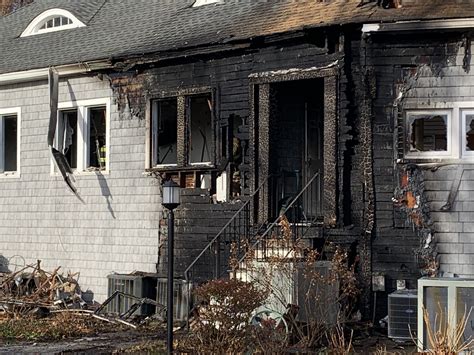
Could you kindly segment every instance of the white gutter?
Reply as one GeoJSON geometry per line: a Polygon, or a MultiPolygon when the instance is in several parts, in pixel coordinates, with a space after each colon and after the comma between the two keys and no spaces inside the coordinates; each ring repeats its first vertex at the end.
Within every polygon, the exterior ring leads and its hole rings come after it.
{"type": "MultiPolygon", "coordinates": [[[[43,68],[39,69],[0,74],[0,86],[10,84],[35,81],[40,80],[47,80],[49,71],[49,68],[43,68]]],[[[111,68],[112,66],[108,61],[97,61],[95,62],[81,63],[68,65],[58,66],[54,68],[58,73],[60,77],[69,76],[77,74],[82,74],[96,70],[111,68]]]]}
{"type": "Polygon", "coordinates": [[[400,21],[393,23],[368,24],[364,24],[362,28],[362,33],[381,32],[403,31],[426,30],[436,30],[463,29],[474,28],[474,18],[465,18],[463,19],[435,20],[400,21]]]}

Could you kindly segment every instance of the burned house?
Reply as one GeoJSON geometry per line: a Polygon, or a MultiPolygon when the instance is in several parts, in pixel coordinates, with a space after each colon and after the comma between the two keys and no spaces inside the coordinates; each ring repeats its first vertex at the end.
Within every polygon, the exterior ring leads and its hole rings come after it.
{"type": "MultiPolygon", "coordinates": [[[[459,2],[406,1],[400,6],[378,6],[377,2],[343,1],[288,1],[284,2],[179,0],[128,1],[116,0],[38,0],[0,20],[0,248],[7,269],[17,269],[22,256],[24,264],[41,258],[45,267],[80,270],[82,285],[91,289],[99,301],[107,297],[107,275],[112,272],[129,273],[135,270],[166,274],[166,217],[161,205],[161,181],[173,178],[183,189],[176,225],[176,277],[198,282],[224,275],[232,242],[256,243],[273,233],[279,214],[286,213],[295,233],[311,247],[320,248],[327,240],[347,247],[366,291],[362,303],[366,315],[370,311],[372,277],[384,276],[384,295],[396,289],[397,279],[414,288],[420,276],[440,272],[473,277],[474,244],[468,239],[474,229],[474,198],[471,183],[474,142],[474,109],[471,52],[472,4],[459,2]]],[[[380,316],[384,316],[385,301],[379,301],[380,316]]]]}

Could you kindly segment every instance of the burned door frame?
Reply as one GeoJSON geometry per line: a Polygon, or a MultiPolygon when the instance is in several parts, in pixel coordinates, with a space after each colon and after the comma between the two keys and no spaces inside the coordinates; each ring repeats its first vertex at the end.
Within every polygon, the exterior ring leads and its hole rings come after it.
{"type": "MultiPolygon", "coordinates": [[[[282,82],[320,78],[324,79],[324,122],[323,135],[324,139],[323,146],[324,151],[323,174],[323,205],[324,225],[334,227],[336,223],[337,209],[337,136],[338,119],[337,106],[337,88],[339,72],[336,66],[328,68],[295,69],[286,71],[257,73],[249,75],[250,120],[250,151],[252,155],[251,164],[252,175],[250,185],[253,191],[263,184],[269,175],[270,135],[270,84],[282,82]]],[[[265,221],[269,218],[268,196],[261,196],[258,203],[264,208],[258,208],[258,221],[265,221]]]]}

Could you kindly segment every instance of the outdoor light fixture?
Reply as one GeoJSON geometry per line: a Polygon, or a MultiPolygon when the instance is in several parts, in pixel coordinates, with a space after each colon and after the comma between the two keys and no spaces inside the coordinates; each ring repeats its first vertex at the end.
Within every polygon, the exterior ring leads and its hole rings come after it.
{"type": "Polygon", "coordinates": [[[173,181],[172,180],[168,180],[163,184],[163,188],[162,205],[166,208],[172,211],[177,207],[180,205],[180,186],[173,181]]]}
{"type": "Polygon", "coordinates": [[[174,300],[173,290],[174,282],[174,211],[172,211],[180,205],[180,186],[170,179],[169,181],[164,182],[162,188],[162,205],[169,210],[168,217],[168,264],[167,293],[167,353],[172,355],[173,349],[173,322],[174,300]]]}

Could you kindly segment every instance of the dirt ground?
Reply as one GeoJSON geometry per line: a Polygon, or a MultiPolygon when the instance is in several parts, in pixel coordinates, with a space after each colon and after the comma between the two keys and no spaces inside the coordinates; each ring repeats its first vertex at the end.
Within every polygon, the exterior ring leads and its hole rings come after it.
{"type": "Polygon", "coordinates": [[[18,354],[25,353],[48,354],[105,354],[128,353],[163,353],[165,349],[165,344],[164,342],[165,334],[162,332],[154,334],[136,330],[129,330],[120,332],[103,334],[96,336],[86,337],[42,343],[22,342],[14,344],[0,346],[0,354],[18,354]]]}
{"type": "MultiPolygon", "coordinates": [[[[159,354],[165,353],[165,332],[161,331],[155,334],[141,330],[129,330],[120,332],[103,334],[95,336],[87,337],[43,343],[22,342],[20,343],[0,346],[0,354],[18,354],[25,353],[48,354],[112,354],[131,353],[142,354],[146,353],[159,354]]],[[[366,339],[358,338],[354,339],[355,354],[416,354],[416,349],[410,342],[406,343],[396,343],[380,334],[376,334],[366,339]]]]}

